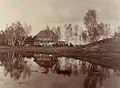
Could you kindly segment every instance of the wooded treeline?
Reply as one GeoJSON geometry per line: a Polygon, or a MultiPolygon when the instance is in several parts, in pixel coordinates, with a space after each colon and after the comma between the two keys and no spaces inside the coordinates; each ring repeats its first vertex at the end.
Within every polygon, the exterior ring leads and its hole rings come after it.
{"type": "MultiPolygon", "coordinates": [[[[78,41],[81,41],[85,43],[90,43],[95,42],[101,39],[105,39],[111,37],[117,37],[115,36],[119,37],[120,35],[120,28],[119,26],[117,30],[119,30],[119,31],[114,33],[114,34],[111,35],[111,28],[110,24],[106,24],[102,22],[100,22],[97,16],[96,10],[91,9],[89,10],[88,10],[83,18],[83,22],[85,26],[85,28],[80,27],[80,25],[71,24],[67,24],[63,25],[64,31],[65,42],[68,43],[70,43],[72,39],[73,42],[74,40],[74,44],[77,44],[78,41]]],[[[8,26],[9,25],[7,25],[5,30],[2,30],[0,33],[0,45],[5,46],[10,46],[14,47],[19,46],[23,46],[25,42],[25,40],[28,36],[30,33],[31,29],[31,25],[24,25],[20,22],[15,22],[8,26]]],[[[59,40],[63,39],[61,37],[63,36],[61,27],[59,26],[54,27],[50,27],[48,24],[46,27],[47,30],[53,30],[53,31],[59,38],[59,40]]]]}
{"type": "Polygon", "coordinates": [[[28,36],[29,32],[30,34],[31,26],[26,24],[24,26],[19,22],[14,22],[16,23],[12,23],[9,27],[8,24],[5,30],[0,32],[0,45],[5,46],[12,46],[13,47],[18,46],[22,46],[23,45],[25,40],[28,36]]]}

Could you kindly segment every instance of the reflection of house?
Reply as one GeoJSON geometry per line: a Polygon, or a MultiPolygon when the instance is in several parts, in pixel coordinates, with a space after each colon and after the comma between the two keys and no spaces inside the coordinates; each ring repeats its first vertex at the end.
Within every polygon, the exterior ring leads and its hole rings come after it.
{"type": "Polygon", "coordinates": [[[53,31],[49,30],[42,30],[44,31],[40,31],[37,35],[34,36],[34,45],[47,45],[45,46],[53,44],[57,42],[58,42],[58,37],[53,31]]]}
{"type": "Polygon", "coordinates": [[[34,62],[36,62],[39,66],[43,68],[43,72],[41,72],[47,74],[58,61],[57,57],[51,55],[39,54],[34,54],[34,62]]]}
{"type": "Polygon", "coordinates": [[[56,56],[49,55],[41,54],[34,54],[35,61],[34,59],[34,61],[41,67],[47,68],[51,68],[56,64],[58,60],[56,56]]]}

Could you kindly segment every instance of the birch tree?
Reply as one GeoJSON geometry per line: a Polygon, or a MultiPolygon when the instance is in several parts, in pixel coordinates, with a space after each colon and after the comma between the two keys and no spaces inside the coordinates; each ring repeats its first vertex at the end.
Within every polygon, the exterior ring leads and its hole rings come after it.
{"type": "Polygon", "coordinates": [[[64,25],[65,29],[65,39],[66,43],[69,43],[70,41],[70,39],[73,33],[72,31],[73,29],[72,24],[67,24],[69,25],[66,24],[64,25]]]}
{"type": "Polygon", "coordinates": [[[15,47],[16,38],[16,34],[14,28],[12,26],[8,26],[10,27],[6,28],[5,33],[5,37],[7,40],[8,45],[14,47],[15,47]]]}
{"type": "Polygon", "coordinates": [[[55,29],[55,33],[58,37],[59,41],[61,38],[61,31],[59,26],[58,25],[55,29]]]}
{"type": "Polygon", "coordinates": [[[26,25],[24,26],[19,22],[15,22],[17,23],[12,23],[12,25],[6,27],[6,28],[3,34],[4,34],[5,38],[7,41],[7,45],[14,47],[17,46],[22,46],[24,44],[25,40],[30,32],[31,30],[31,26],[26,25]]]}
{"type": "Polygon", "coordinates": [[[28,35],[27,31],[25,31],[25,30],[21,23],[19,22],[18,22],[15,24],[16,28],[15,26],[16,31],[15,29],[17,41],[18,42],[18,46],[22,46],[24,43],[24,42],[28,35]]]}

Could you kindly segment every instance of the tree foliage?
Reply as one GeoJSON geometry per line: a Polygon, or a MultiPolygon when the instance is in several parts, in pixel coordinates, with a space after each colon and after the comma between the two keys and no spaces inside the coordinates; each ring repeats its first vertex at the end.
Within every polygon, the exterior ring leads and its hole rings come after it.
{"type": "Polygon", "coordinates": [[[1,37],[1,41],[0,41],[2,46],[3,44],[5,47],[5,45],[13,47],[20,46],[22,46],[23,45],[25,40],[27,37],[29,33],[29,31],[30,29],[31,31],[30,26],[28,26],[24,27],[20,22],[14,22],[16,23],[12,23],[9,27],[8,24],[5,30],[6,31],[1,31],[0,35],[1,37]]]}
{"type": "Polygon", "coordinates": [[[78,35],[79,25],[74,25],[73,30],[74,28],[73,36],[72,40],[74,40],[74,43],[77,44],[78,42],[78,35]]]}
{"type": "Polygon", "coordinates": [[[72,24],[66,24],[64,25],[65,29],[65,39],[66,43],[69,43],[71,37],[73,33],[73,31],[72,33],[73,28],[72,24]]]}
{"type": "Polygon", "coordinates": [[[88,39],[87,31],[86,30],[82,32],[82,39],[85,44],[88,39]]]}
{"type": "Polygon", "coordinates": [[[57,35],[59,40],[61,39],[61,30],[59,26],[55,27],[52,28],[52,29],[56,35],[57,35]]]}
{"type": "Polygon", "coordinates": [[[88,31],[88,35],[89,35],[90,42],[93,42],[99,40],[100,36],[101,34],[102,36],[103,27],[102,29],[102,24],[98,23],[97,14],[96,15],[96,10],[88,10],[88,11],[84,17],[83,21],[84,19],[84,23],[88,31]]]}

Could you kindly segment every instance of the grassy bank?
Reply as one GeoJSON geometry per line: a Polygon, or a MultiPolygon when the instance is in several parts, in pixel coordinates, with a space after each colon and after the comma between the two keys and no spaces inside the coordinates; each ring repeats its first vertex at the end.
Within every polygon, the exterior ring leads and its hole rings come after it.
{"type": "Polygon", "coordinates": [[[0,49],[0,53],[15,52],[30,53],[28,52],[32,53],[36,53],[51,54],[59,56],[71,57],[71,58],[73,57],[74,58],[83,60],[99,64],[103,66],[107,66],[111,68],[119,68],[120,70],[120,44],[115,40],[111,40],[111,39],[109,40],[104,40],[94,43],[82,46],[65,47],[24,47],[18,48],[2,47],[0,49]]]}
{"type": "Polygon", "coordinates": [[[97,42],[82,46],[78,46],[66,47],[36,47],[32,46],[26,47],[16,48],[4,47],[0,47],[0,53],[15,52],[22,52],[26,53],[24,52],[37,53],[52,54],[56,55],[73,57],[79,58],[77,57],[81,58],[79,57],[90,58],[110,58],[108,59],[114,58],[118,58],[119,55],[120,57],[120,44],[118,43],[116,42],[118,41],[111,39],[107,39],[109,40],[104,40],[97,42]]]}

